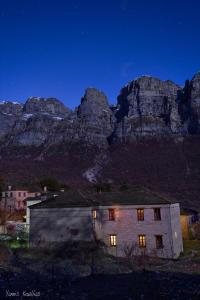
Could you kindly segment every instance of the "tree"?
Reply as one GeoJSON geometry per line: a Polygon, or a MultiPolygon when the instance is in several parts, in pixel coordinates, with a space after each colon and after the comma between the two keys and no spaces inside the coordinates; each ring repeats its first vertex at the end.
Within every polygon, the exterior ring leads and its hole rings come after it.
{"type": "Polygon", "coordinates": [[[1,201],[2,192],[4,184],[4,180],[2,176],[0,176],[0,199],[1,201]]]}
{"type": "Polygon", "coordinates": [[[43,189],[46,186],[49,192],[50,191],[59,191],[60,189],[60,185],[59,183],[55,178],[51,177],[47,177],[43,179],[40,181],[40,185],[43,189]]]}

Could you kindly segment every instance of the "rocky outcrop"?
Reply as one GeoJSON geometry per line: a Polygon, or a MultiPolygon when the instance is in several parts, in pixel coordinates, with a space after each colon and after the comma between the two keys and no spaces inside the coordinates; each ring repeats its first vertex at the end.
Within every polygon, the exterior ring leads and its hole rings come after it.
{"type": "Polygon", "coordinates": [[[168,134],[179,133],[181,124],[178,112],[178,106],[176,102],[177,93],[181,88],[172,82],[170,81],[162,81],[153,77],[143,76],[133,81],[132,81],[122,89],[118,98],[118,105],[116,109],[115,116],[117,120],[114,132],[112,134],[109,141],[114,143],[117,139],[126,138],[135,138],[136,136],[153,135],[168,134]]]}
{"type": "Polygon", "coordinates": [[[10,132],[11,132],[16,120],[16,117],[7,115],[0,113],[0,141],[10,132]]]}
{"type": "Polygon", "coordinates": [[[107,97],[101,92],[93,88],[88,88],[85,93],[78,108],[74,112],[65,107],[59,100],[52,98],[46,98],[48,99],[32,97],[27,100],[21,112],[21,116],[13,122],[11,123],[11,127],[7,127],[10,121],[7,115],[5,118],[7,119],[2,121],[4,125],[3,132],[6,133],[4,143],[11,145],[22,145],[47,146],[66,142],[70,144],[74,142],[83,142],[87,144],[95,144],[101,147],[107,145],[107,136],[111,134],[112,130],[112,122],[113,114],[109,107],[107,97]]]}
{"type": "Polygon", "coordinates": [[[62,120],[46,115],[35,115],[28,118],[23,118],[19,120],[15,123],[13,127],[12,132],[9,137],[9,145],[18,145],[33,146],[31,145],[38,146],[45,145],[50,137],[52,132],[59,123],[62,120]]]}
{"type": "Polygon", "coordinates": [[[57,99],[55,98],[48,98],[34,97],[30,97],[26,102],[23,108],[23,112],[27,114],[33,114],[37,113],[50,114],[61,116],[66,116],[70,111],[69,109],[64,106],[64,104],[57,99]]]}
{"type": "Polygon", "coordinates": [[[147,76],[143,76],[130,82],[122,88],[118,97],[116,105],[109,106],[108,99],[104,93],[94,88],[87,88],[81,100],[81,104],[73,111],[65,107],[64,104],[55,98],[48,98],[32,97],[27,100],[24,105],[13,102],[0,102],[0,136],[1,144],[6,145],[32,145],[36,146],[47,145],[52,145],[62,143],[69,143],[80,142],[89,145],[95,145],[99,147],[108,147],[108,145],[125,140],[133,140],[141,136],[168,136],[175,135],[180,136],[200,133],[199,119],[200,117],[200,73],[197,73],[190,81],[186,81],[184,88],[182,88],[171,81],[163,81],[157,78],[147,76]]]}
{"type": "Polygon", "coordinates": [[[23,105],[17,102],[6,101],[2,101],[1,103],[0,101],[0,113],[5,115],[12,116],[18,116],[22,114],[23,105]]]}
{"type": "Polygon", "coordinates": [[[180,91],[179,92],[177,97],[178,109],[179,114],[181,119],[182,127],[182,134],[199,134],[200,132],[200,122],[199,124],[200,118],[200,73],[198,73],[193,77],[192,81],[186,80],[184,88],[180,91]]]}
{"type": "Polygon", "coordinates": [[[92,140],[97,142],[107,143],[106,139],[111,133],[113,129],[114,117],[113,113],[109,106],[108,100],[104,93],[94,88],[87,88],[85,93],[77,110],[78,121],[80,128],[80,134],[86,135],[88,140],[92,140]]]}
{"type": "Polygon", "coordinates": [[[20,104],[16,102],[7,101],[4,101],[0,102],[0,139],[2,138],[11,131],[14,125],[17,120],[22,114],[23,105],[20,104]]]}
{"type": "Polygon", "coordinates": [[[54,98],[46,98],[48,99],[32,97],[26,101],[24,105],[19,107],[19,104],[4,104],[0,106],[0,109],[2,106],[2,115],[0,111],[0,122],[1,128],[0,133],[3,139],[4,136],[4,145],[24,145],[28,146],[32,145],[37,146],[47,143],[49,137],[54,129],[64,118],[68,117],[70,118],[71,111],[65,107],[63,103],[58,100],[54,98]]]}
{"type": "Polygon", "coordinates": [[[200,132],[200,72],[198,72],[193,78],[191,82],[192,88],[191,95],[191,99],[192,105],[194,112],[196,120],[197,120],[196,125],[197,126],[195,132],[199,134],[200,132]],[[198,122],[198,126],[197,124],[198,122]]]}
{"type": "Polygon", "coordinates": [[[193,104],[197,110],[199,114],[200,106],[200,72],[199,72],[192,78],[191,83],[192,81],[192,90],[191,95],[193,103],[193,104]]]}

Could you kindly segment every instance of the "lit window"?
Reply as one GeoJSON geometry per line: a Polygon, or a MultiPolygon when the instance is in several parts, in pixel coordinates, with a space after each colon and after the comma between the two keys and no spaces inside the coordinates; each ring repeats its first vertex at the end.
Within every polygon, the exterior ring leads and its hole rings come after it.
{"type": "Polygon", "coordinates": [[[97,211],[96,210],[92,210],[92,218],[95,219],[97,218],[97,211]]]}
{"type": "Polygon", "coordinates": [[[137,217],[138,221],[144,221],[144,209],[137,209],[137,217]]]}
{"type": "Polygon", "coordinates": [[[162,235],[157,235],[155,236],[156,240],[156,248],[159,249],[163,248],[163,240],[162,235]]]}
{"type": "Polygon", "coordinates": [[[144,235],[139,235],[138,238],[139,243],[139,247],[145,248],[146,246],[146,236],[144,235]]]}
{"type": "Polygon", "coordinates": [[[158,221],[161,220],[161,213],[160,208],[155,208],[154,211],[154,220],[158,221]]]}
{"type": "Polygon", "coordinates": [[[109,219],[110,221],[114,221],[115,219],[115,210],[113,209],[109,209],[109,219]]]}
{"type": "Polygon", "coordinates": [[[117,236],[115,234],[111,234],[113,235],[110,235],[110,246],[115,247],[116,247],[117,243],[117,236]]]}

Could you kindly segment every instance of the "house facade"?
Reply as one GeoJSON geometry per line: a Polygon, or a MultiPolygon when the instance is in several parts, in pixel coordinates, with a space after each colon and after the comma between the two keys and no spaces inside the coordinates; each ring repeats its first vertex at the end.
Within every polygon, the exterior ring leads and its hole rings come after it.
{"type": "Polygon", "coordinates": [[[2,194],[2,199],[0,202],[1,209],[2,209],[6,210],[10,212],[24,210],[26,207],[26,203],[23,201],[28,197],[33,197],[41,195],[39,191],[30,191],[26,189],[18,187],[16,187],[8,186],[7,190],[3,191],[2,194]]]}
{"type": "Polygon", "coordinates": [[[100,195],[88,197],[82,194],[75,197],[77,201],[73,201],[74,193],[63,193],[43,202],[30,206],[30,243],[36,245],[47,242],[80,241],[89,241],[95,238],[104,242],[107,250],[110,254],[118,256],[125,256],[127,251],[133,251],[132,254],[137,255],[144,253],[151,256],[156,256],[166,258],[177,258],[183,250],[182,235],[180,221],[180,208],[178,203],[170,203],[161,197],[151,196],[148,200],[148,196],[137,192],[137,194],[115,193],[103,193],[100,195]]]}

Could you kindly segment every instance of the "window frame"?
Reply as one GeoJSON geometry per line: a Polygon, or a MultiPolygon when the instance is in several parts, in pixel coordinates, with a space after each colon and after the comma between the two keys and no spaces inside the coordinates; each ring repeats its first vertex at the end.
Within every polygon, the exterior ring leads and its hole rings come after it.
{"type": "Polygon", "coordinates": [[[164,248],[163,239],[163,235],[155,235],[156,249],[163,249],[164,248]],[[159,240],[160,237],[160,242],[159,240]]]}
{"type": "Polygon", "coordinates": [[[117,234],[110,234],[109,237],[109,243],[110,247],[117,247],[117,234]]]}
{"type": "Polygon", "coordinates": [[[97,210],[96,209],[92,209],[92,219],[95,220],[97,219],[97,210]]]}
{"type": "Polygon", "coordinates": [[[141,234],[139,235],[138,236],[138,243],[140,248],[146,248],[146,235],[145,234],[141,234]]]}
{"type": "Polygon", "coordinates": [[[116,219],[116,213],[114,208],[109,208],[108,211],[108,217],[109,221],[115,221],[116,219]]]}
{"type": "Polygon", "coordinates": [[[140,221],[138,222],[143,221],[144,221],[144,208],[138,208],[137,211],[137,221],[140,221]]]}
{"type": "Polygon", "coordinates": [[[152,210],[154,210],[154,221],[161,221],[162,217],[161,219],[161,208],[160,207],[156,207],[152,210]],[[158,212],[159,210],[159,214],[158,212]]]}

